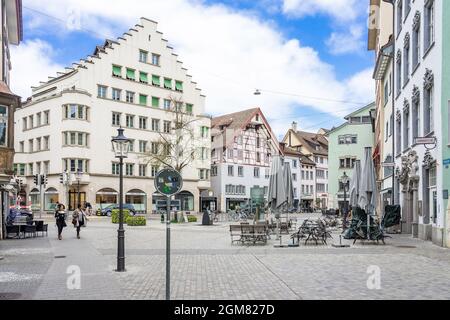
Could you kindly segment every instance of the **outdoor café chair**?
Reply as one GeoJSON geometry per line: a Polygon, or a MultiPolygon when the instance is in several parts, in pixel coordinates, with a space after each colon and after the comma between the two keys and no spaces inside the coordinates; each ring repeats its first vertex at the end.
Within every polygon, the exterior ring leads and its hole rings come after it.
{"type": "Polygon", "coordinates": [[[7,225],[6,228],[6,233],[7,239],[10,234],[15,234],[16,239],[17,238],[20,237],[20,226],[14,225],[7,225]]]}
{"type": "Polygon", "coordinates": [[[36,237],[37,232],[37,228],[36,225],[27,225],[23,227],[23,230],[24,238],[27,238],[27,235],[31,235],[32,237],[36,237]]]}
{"type": "Polygon", "coordinates": [[[36,223],[36,232],[38,236],[40,232],[44,237],[44,232],[48,237],[48,224],[44,224],[44,222],[43,221],[39,221],[37,222],[36,223]]]}

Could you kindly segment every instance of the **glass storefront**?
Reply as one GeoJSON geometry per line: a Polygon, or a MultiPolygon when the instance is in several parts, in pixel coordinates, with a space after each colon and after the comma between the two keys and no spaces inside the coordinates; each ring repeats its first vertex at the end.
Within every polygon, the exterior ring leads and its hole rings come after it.
{"type": "Polygon", "coordinates": [[[38,189],[33,189],[30,193],[31,210],[34,211],[40,211],[40,193],[38,189]]]}
{"type": "Polygon", "coordinates": [[[248,206],[249,200],[247,199],[226,199],[227,203],[227,211],[230,210],[234,211],[238,209],[241,209],[247,206],[248,206]]]}
{"type": "Polygon", "coordinates": [[[56,189],[52,188],[50,188],[46,190],[44,194],[44,210],[47,211],[55,211],[57,202],[59,201],[59,195],[56,189]]]}
{"type": "MultiPolygon", "coordinates": [[[[173,200],[177,200],[181,204],[181,208],[178,209],[181,211],[194,211],[194,198],[193,194],[187,191],[182,191],[173,198],[173,200]]],[[[158,193],[154,193],[152,196],[152,211],[154,214],[157,210],[157,209],[156,205],[158,200],[165,201],[166,201],[166,197],[162,196],[158,193]]]]}
{"type": "Polygon", "coordinates": [[[96,208],[93,209],[102,209],[112,205],[118,203],[118,192],[113,189],[103,189],[96,193],[96,208]]]}
{"type": "Polygon", "coordinates": [[[175,196],[175,200],[180,200],[181,202],[181,211],[193,211],[194,209],[194,198],[193,194],[187,191],[182,191],[182,192],[175,196]]]}
{"type": "Polygon", "coordinates": [[[132,190],[125,194],[125,203],[128,204],[132,204],[137,212],[142,213],[146,213],[147,209],[147,202],[146,197],[147,197],[146,193],[140,190],[132,190]]]}

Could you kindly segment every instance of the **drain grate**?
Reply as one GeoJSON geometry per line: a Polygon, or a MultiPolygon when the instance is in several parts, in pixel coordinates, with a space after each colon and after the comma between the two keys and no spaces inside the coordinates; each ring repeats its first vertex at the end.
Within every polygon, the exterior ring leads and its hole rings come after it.
{"type": "Polygon", "coordinates": [[[400,245],[401,246],[396,246],[396,248],[407,249],[415,249],[418,247],[414,246],[400,245]]]}
{"type": "Polygon", "coordinates": [[[58,259],[64,259],[67,257],[65,256],[56,256],[53,258],[58,259]]]}
{"type": "Polygon", "coordinates": [[[1,293],[0,291],[0,301],[3,300],[15,300],[20,299],[22,295],[19,293],[1,293]]]}

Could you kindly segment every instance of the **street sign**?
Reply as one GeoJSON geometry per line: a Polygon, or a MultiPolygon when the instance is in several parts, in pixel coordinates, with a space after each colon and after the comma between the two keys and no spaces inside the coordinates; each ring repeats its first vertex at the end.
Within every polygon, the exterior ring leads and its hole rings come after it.
{"type": "Polygon", "coordinates": [[[166,205],[167,205],[166,228],[166,300],[170,300],[170,242],[171,204],[171,197],[181,191],[183,184],[183,180],[179,172],[175,170],[171,169],[165,169],[159,172],[158,172],[155,178],[155,187],[157,191],[163,195],[167,196],[166,205]]]}
{"type": "Polygon", "coordinates": [[[165,169],[157,173],[155,180],[155,187],[158,192],[164,195],[169,196],[174,195],[180,192],[182,188],[183,184],[183,180],[179,172],[172,169],[165,169]]]}
{"type": "Polygon", "coordinates": [[[435,137],[427,138],[422,137],[418,137],[414,139],[415,144],[422,145],[429,145],[436,144],[436,139],[435,137]]]}

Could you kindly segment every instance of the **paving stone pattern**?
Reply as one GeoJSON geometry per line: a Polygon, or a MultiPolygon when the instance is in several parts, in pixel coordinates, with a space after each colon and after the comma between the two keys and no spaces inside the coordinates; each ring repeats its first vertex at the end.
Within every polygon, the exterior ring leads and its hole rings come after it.
{"type": "MultiPolygon", "coordinates": [[[[222,299],[239,300],[266,299],[289,300],[312,299],[450,299],[450,251],[404,235],[393,235],[386,246],[358,243],[350,248],[332,248],[331,243],[339,241],[339,231],[334,232],[334,239],[326,246],[302,245],[298,248],[273,248],[276,241],[274,236],[266,246],[249,246],[231,245],[228,223],[223,222],[211,227],[204,227],[197,224],[172,225],[172,257],[171,298],[183,300],[200,299],[222,299]],[[382,287],[378,290],[369,290],[367,285],[369,266],[379,266],[382,287]]],[[[51,227],[48,238],[0,241],[0,292],[0,299],[6,299],[9,294],[16,293],[23,299],[86,299],[90,300],[129,299],[147,300],[165,298],[165,225],[153,218],[146,227],[126,227],[126,273],[116,273],[117,225],[111,225],[109,218],[91,218],[87,228],[82,228],[82,239],[77,241],[73,228],[66,228],[63,241],[56,240],[56,229],[51,227]],[[71,266],[77,266],[81,272],[80,290],[70,289],[67,283],[72,274],[67,274],[71,266]]],[[[288,242],[287,236],[283,236],[283,241],[288,242]]]]}

